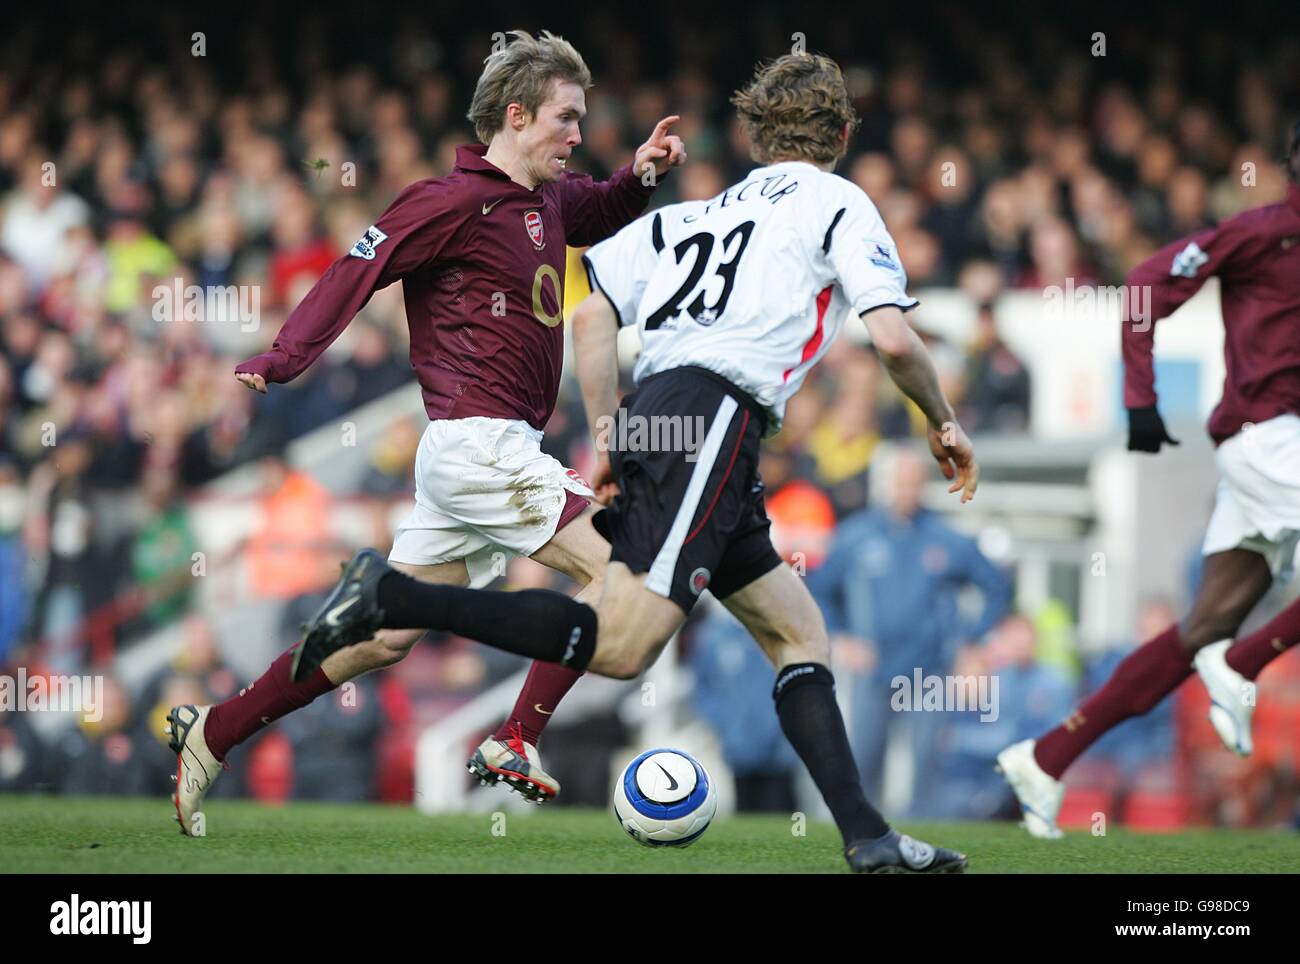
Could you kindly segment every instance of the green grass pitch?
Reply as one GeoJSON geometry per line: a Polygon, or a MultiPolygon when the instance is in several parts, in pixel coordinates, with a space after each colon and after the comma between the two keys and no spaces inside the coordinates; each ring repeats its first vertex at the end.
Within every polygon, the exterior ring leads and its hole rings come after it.
{"type": "MultiPolygon", "coordinates": [[[[490,814],[427,817],[408,807],[295,803],[277,808],[244,801],[215,801],[209,805],[207,838],[190,840],[179,835],[167,799],[0,797],[0,872],[97,873],[199,873],[360,872],[836,873],[846,871],[833,825],[809,822],[804,836],[794,836],[789,818],[754,816],[720,819],[690,849],[643,849],[623,834],[609,811],[543,810],[504,814],[504,822],[490,814]]],[[[1139,873],[1294,872],[1300,865],[1300,835],[1294,832],[1202,830],[1156,835],[1113,830],[1103,838],[1075,831],[1059,842],[1036,841],[1012,823],[903,824],[900,829],[968,853],[971,873],[1139,873]]]]}

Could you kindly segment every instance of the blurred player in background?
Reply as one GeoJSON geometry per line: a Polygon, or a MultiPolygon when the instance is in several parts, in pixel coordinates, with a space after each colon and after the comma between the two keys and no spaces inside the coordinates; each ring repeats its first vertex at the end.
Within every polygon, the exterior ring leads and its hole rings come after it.
{"type": "Polygon", "coordinates": [[[1135,268],[1127,278],[1127,311],[1122,331],[1130,450],[1155,453],[1166,443],[1175,445],[1157,411],[1152,357],[1155,320],[1168,316],[1193,296],[1211,275],[1220,278],[1226,369],[1223,397],[1208,422],[1220,476],[1215,505],[1203,545],[1204,571],[1189,615],[1124,658],[1108,681],[1058,727],[1036,741],[1029,739],[1005,749],[997,760],[1022,805],[1027,831],[1049,840],[1062,836],[1055,822],[1065,793],[1060,778],[1069,765],[1103,734],[1128,718],[1146,713],[1197,671],[1211,698],[1210,720],[1226,747],[1245,757],[1252,751],[1251,724],[1257,675],[1269,662],[1300,641],[1300,602],[1295,602],[1254,634],[1234,640],[1245,619],[1276,579],[1288,579],[1300,534],[1300,123],[1296,124],[1285,163],[1291,180],[1285,202],[1257,208],[1172,243],[1135,268]]]}
{"type": "MultiPolygon", "coordinates": [[[[682,141],[668,132],[676,117],[661,120],[632,162],[601,184],[565,168],[578,143],[590,73],[580,54],[561,37],[514,31],[512,42],[488,56],[468,114],[482,143],[458,148],[454,173],[409,185],[347,254],[336,261],[286,320],[270,351],[238,365],[237,378],[259,393],[299,376],[335,340],[375,291],[401,279],[410,333],[411,357],[430,421],[416,456],[416,505],[395,536],[390,558],[395,567],[421,581],[481,586],[500,573],[495,561],[512,554],[530,556],[578,581],[582,600],[598,598],[609,545],[594,531],[587,484],[540,448],[542,432],[556,404],[563,359],[562,288],[567,244],[587,246],[609,236],[644,210],[657,178],[685,159],[682,141]]],[[[416,630],[382,633],[362,646],[339,652],[296,681],[293,671],[302,647],[290,648],[238,696],[215,706],[177,706],[168,717],[173,748],[178,754],[176,809],[182,832],[187,833],[229,750],[266,725],[362,673],[400,661],[424,632],[416,630]]],[[[560,787],[540,767],[534,743],[548,715],[581,674],[547,663],[531,671],[512,718],[479,747],[472,762],[484,777],[502,778],[534,800],[556,795],[560,787]]]]}
{"type": "Polygon", "coordinates": [[[772,547],[758,466],[761,439],[779,431],[787,402],[838,336],[850,312],[862,318],[890,377],[926,416],[931,451],[964,503],[974,495],[978,472],[971,447],[941,389],[928,352],[903,315],[918,304],[909,294],[893,240],[871,199],[855,184],[831,173],[844,154],[856,118],[838,65],[825,56],[787,55],[762,68],[734,101],[760,167],[714,199],[672,205],[639,219],[585,255],[593,290],[574,317],[577,370],[591,429],[618,422],[644,428],[696,419],[703,431],[701,445],[598,443],[597,494],[613,503],[596,522],[613,547],[598,605],[545,590],[504,593],[429,586],[391,569],[371,550],[358,554],[308,630],[303,650],[343,648],[382,627],[437,627],[505,649],[621,679],[635,678],[652,664],[707,587],[745,625],[778,670],[773,698],[782,729],[811,774],[838,825],[851,869],[861,873],[943,873],[964,871],[966,856],[898,834],[866,799],[835,696],[825,622],[808,589],[772,547]],[[643,345],[634,374],[637,390],[618,411],[616,337],[623,325],[636,325],[643,345]]]}

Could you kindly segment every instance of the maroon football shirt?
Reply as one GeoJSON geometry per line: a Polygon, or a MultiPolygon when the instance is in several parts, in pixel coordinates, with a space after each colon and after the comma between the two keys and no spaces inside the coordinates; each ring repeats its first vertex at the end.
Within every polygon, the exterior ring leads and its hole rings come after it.
{"type": "Polygon", "coordinates": [[[333,263],[284,323],[270,351],[242,363],[235,371],[260,374],[269,382],[288,382],[300,374],[335,340],[375,291],[401,279],[410,336],[410,354],[430,420],[479,416],[523,420],[542,430],[556,403],[563,358],[562,293],[567,244],[586,247],[611,235],[644,211],[652,191],[625,166],[604,183],[574,172],[530,191],[484,159],[486,146],[460,146],[453,174],[409,184],[349,252],[333,263]]]}
{"type": "Polygon", "coordinates": [[[1222,315],[1224,320],[1226,374],[1222,399],[1207,424],[1216,445],[1239,432],[1247,421],[1256,424],[1285,413],[1300,413],[1300,186],[1292,184],[1285,202],[1249,210],[1220,224],[1170,244],[1133,269],[1127,278],[1128,294],[1122,345],[1125,373],[1124,405],[1132,408],[1156,405],[1152,356],[1155,324],[1131,323],[1128,317],[1148,307],[1144,287],[1150,287],[1149,321],[1153,322],[1170,314],[1197,292],[1210,275],[1220,278],[1222,315]]]}

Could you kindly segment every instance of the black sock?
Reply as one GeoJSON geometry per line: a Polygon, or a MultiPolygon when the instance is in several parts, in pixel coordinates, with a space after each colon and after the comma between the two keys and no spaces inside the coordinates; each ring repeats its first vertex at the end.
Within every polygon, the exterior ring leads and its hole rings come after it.
{"type": "Polygon", "coordinates": [[[787,665],[780,671],[773,693],[777,713],[784,733],[804,763],[832,813],[846,846],[857,841],[880,838],[890,830],[889,825],[865,797],[835,695],[833,675],[826,666],[814,663],[787,665]]]}
{"type": "Polygon", "coordinates": [[[446,631],[536,660],[554,662],[583,673],[595,650],[598,623],[594,609],[560,592],[536,589],[507,592],[476,590],[421,582],[397,571],[383,575],[378,586],[378,602],[384,613],[383,627],[391,629],[430,629],[446,631]]]}

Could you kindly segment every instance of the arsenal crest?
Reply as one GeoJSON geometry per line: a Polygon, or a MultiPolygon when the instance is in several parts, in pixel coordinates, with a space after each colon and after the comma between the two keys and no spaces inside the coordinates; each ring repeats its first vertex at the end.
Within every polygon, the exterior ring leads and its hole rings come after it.
{"type": "Polygon", "coordinates": [[[525,224],[529,236],[533,243],[539,250],[544,248],[544,231],[542,218],[539,212],[535,211],[529,211],[524,215],[525,224]]]}

